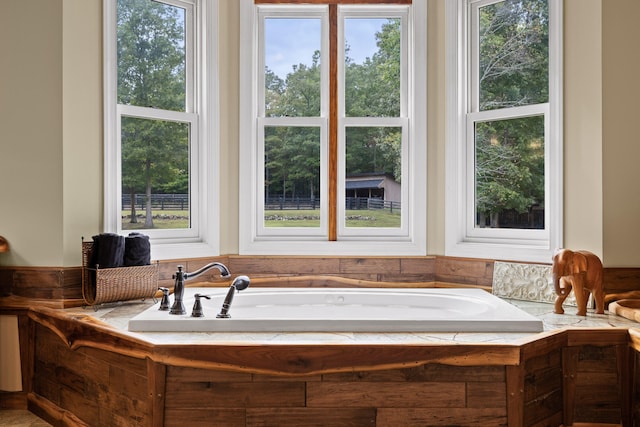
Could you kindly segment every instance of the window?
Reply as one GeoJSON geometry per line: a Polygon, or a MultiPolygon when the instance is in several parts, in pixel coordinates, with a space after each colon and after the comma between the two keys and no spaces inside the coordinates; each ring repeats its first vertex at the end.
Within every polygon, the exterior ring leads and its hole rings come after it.
{"type": "Polygon", "coordinates": [[[272,4],[268,1],[243,0],[241,4],[242,39],[254,42],[242,51],[241,102],[241,170],[240,253],[247,254],[395,254],[424,255],[426,250],[425,192],[426,134],[426,29],[426,5],[403,0],[380,4],[345,5],[319,1],[272,4]]]}
{"type": "Polygon", "coordinates": [[[151,236],[154,260],[179,254],[186,256],[217,255],[217,226],[210,219],[218,216],[213,211],[216,181],[213,172],[217,144],[214,107],[216,103],[215,70],[211,62],[214,57],[213,45],[215,2],[206,0],[106,0],[105,5],[105,231],[121,233],[139,231],[151,236]]]}
{"type": "Polygon", "coordinates": [[[554,249],[561,246],[562,236],[561,24],[561,1],[539,0],[449,0],[447,46],[449,70],[455,70],[448,82],[447,194],[446,255],[549,262],[554,249]]]}

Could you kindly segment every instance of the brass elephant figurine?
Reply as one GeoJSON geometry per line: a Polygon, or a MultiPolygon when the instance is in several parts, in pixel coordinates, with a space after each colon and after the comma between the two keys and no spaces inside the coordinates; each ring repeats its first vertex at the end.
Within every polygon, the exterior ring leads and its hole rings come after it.
{"type": "Polygon", "coordinates": [[[604,314],[603,266],[597,255],[587,251],[574,251],[567,249],[560,249],[553,255],[552,276],[554,285],[557,296],[553,312],[560,314],[564,313],[562,305],[573,288],[578,309],[577,315],[586,316],[589,292],[593,294],[596,304],[596,314],[604,314]]]}

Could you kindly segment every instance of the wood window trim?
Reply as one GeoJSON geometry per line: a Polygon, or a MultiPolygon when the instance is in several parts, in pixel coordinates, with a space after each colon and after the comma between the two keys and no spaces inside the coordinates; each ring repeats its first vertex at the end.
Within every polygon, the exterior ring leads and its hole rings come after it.
{"type": "Polygon", "coordinates": [[[329,102],[329,131],[328,178],[328,241],[337,241],[337,217],[338,157],[338,71],[337,67],[338,53],[338,9],[336,4],[330,4],[329,7],[329,102]]]}
{"type": "Polygon", "coordinates": [[[254,0],[254,4],[317,4],[328,5],[329,9],[329,127],[328,182],[328,241],[337,241],[338,222],[337,224],[338,170],[338,69],[337,65],[338,59],[338,5],[373,4],[393,4],[398,5],[411,4],[413,0],[254,0]]]}

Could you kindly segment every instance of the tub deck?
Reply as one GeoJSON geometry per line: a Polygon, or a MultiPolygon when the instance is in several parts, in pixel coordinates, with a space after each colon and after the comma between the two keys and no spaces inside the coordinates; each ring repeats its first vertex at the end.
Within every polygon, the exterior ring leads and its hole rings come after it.
{"type": "Polygon", "coordinates": [[[543,332],[296,332],[129,332],[128,320],[154,304],[150,301],[93,308],[55,309],[32,306],[26,315],[20,315],[24,379],[30,410],[50,421],[65,420],[65,425],[197,426],[218,425],[248,427],[264,425],[333,426],[366,425],[381,427],[436,425],[505,426],[572,425],[574,421],[633,425],[635,364],[640,362],[636,323],[611,314],[583,316],[554,314],[550,304],[509,301],[543,321],[543,332]]]}
{"type": "Polygon", "coordinates": [[[160,303],[155,304],[129,320],[128,330],[139,332],[412,332],[542,332],[543,325],[540,319],[481,289],[459,288],[429,288],[417,289],[395,288],[373,289],[335,288],[250,288],[236,294],[231,307],[231,318],[216,318],[228,290],[216,288],[187,288],[183,296],[187,313],[183,315],[172,315],[165,311],[158,310],[160,303]],[[196,294],[205,295],[211,299],[199,298],[204,317],[191,316],[196,294]]]}

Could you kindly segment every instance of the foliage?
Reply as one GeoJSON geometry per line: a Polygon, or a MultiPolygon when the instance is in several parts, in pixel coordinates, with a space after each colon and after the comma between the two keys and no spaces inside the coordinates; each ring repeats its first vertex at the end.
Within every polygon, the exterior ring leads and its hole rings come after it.
{"type": "MultiPolygon", "coordinates": [[[[370,58],[366,58],[362,64],[355,63],[348,58],[348,46],[345,68],[345,105],[346,115],[350,117],[400,117],[400,54],[401,50],[400,19],[388,19],[376,35],[378,51],[370,58]]],[[[346,175],[373,172],[388,173],[397,181],[401,181],[401,129],[385,127],[351,127],[346,130],[346,175]]]]}
{"type": "Polygon", "coordinates": [[[382,26],[381,31],[376,34],[376,43],[379,50],[370,58],[366,58],[361,65],[356,63],[348,57],[349,48],[347,47],[345,70],[345,105],[346,115],[350,117],[400,117],[400,54],[401,50],[400,41],[400,19],[390,19],[382,26]]]}
{"type": "Polygon", "coordinates": [[[304,194],[314,198],[319,188],[320,172],[319,160],[320,156],[320,133],[318,128],[300,127],[267,127],[265,131],[265,182],[267,194],[278,194],[285,200],[287,194],[297,195],[304,194]]]}
{"type": "MultiPolygon", "coordinates": [[[[507,0],[482,7],[480,12],[479,79],[479,110],[488,110],[548,102],[548,0],[507,0]]],[[[477,122],[475,130],[476,165],[476,205],[479,226],[486,226],[486,217],[490,217],[490,227],[499,227],[499,214],[505,211],[526,212],[534,206],[544,206],[544,119],[541,115],[533,117],[477,122]]]]}
{"type": "MultiPolygon", "coordinates": [[[[548,0],[506,0],[481,7],[479,19],[479,111],[548,102],[548,0]]],[[[148,0],[118,0],[118,103],[174,111],[185,111],[186,95],[185,24],[179,8],[148,0]]],[[[484,217],[491,217],[491,226],[498,226],[498,215],[508,209],[523,213],[535,205],[544,206],[544,126],[539,116],[530,118],[479,122],[476,128],[476,207],[481,224],[484,217]]],[[[166,121],[125,117],[122,121],[122,192],[136,193],[167,192],[187,193],[189,186],[189,125],[166,121]]],[[[349,45],[345,46],[345,114],[349,117],[398,117],[400,113],[400,20],[388,18],[375,35],[377,50],[372,56],[358,63],[351,58],[349,45]]],[[[317,197],[320,183],[320,135],[318,127],[272,126],[265,129],[265,196],[298,197],[317,197]]],[[[267,117],[318,117],[321,112],[321,57],[317,50],[308,64],[299,63],[283,78],[267,68],[265,72],[265,106],[267,117]]],[[[401,130],[396,127],[377,127],[353,126],[346,130],[346,174],[383,171],[401,182],[401,130]]],[[[153,226],[149,203],[144,227],[153,226]]],[[[132,206],[132,222],[138,216],[132,206]]]]}
{"type": "MultiPolygon", "coordinates": [[[[118,104],[122,104],[176,111],[185,111],[185,37],[184,20],[179,8],[148,0],[118,0],[117,11],[118,104]]],[[[147,195],[145,228],[153,228],[150,200],[151,191],[160,192],[164,190],[187,193],[188,189],[188,170],[189,130],[187,124],[162,120],[123,117],[121,122],[122,132],[122,188],[132,194],[144,191],[147,195]]],[[[136,222],[135,205],[132,205],[131,222],[136,222]]]]}
{"type": "Polygon", "coordinates": [[[133,105],[179,111],[185,111],[185,55],[184,26],[178,8],[149,0],[118,0],[117,7],[118,91],[118,104],[133,105]]]}
{"type": "Polygon", "coordinates": [[[535,205],[544,205],[544,120],[541,115],[526,118],[477,123],[476,128],[476,209],[480,213],[479,224],[485,225],[485,215],[489,214],[492,227],[498,227],[498,214],[506,210],[513,210],[517,212],[525,212],[535,205]]]}
{"type": "MultiPolygon", "coordinates": [[[[371,58],[367,58],[360,64],[354,62],[349,56],[350,49],[346,48],[345,79],[346,115],[353,117],[398,117],[400,113],[400,20],[389,18],[376,35],[378,50],[371,58]]],[[[265,191],[267,196],[296,197],[314,197],[319,188],[320,176],[320,135],[318,130],[305,127],[270,127],[265,130],[265,191]]],[[[265,109],[268,117],[318,117],[320,113],[321,75],[320,52],[316,51],[309,65],[301,63],[294,66],[283,80],[267,67],[265,71],[265,109]]],[[[352,127],[347,130],[346,175],[368,172],[387,173],[400,181],[401,130],[397,128],[375,127],[352,127]]]]}
{"type": "Polygon", "coordinates": [[[493,109],[548,102],[548,44],[549,40],[548,25],[548,0],[505,0],[505,1],[482,7],[480,13],[480,51],[479,55],[480,65],[479,75],[480,87],[480,110],[493,109]]]}

